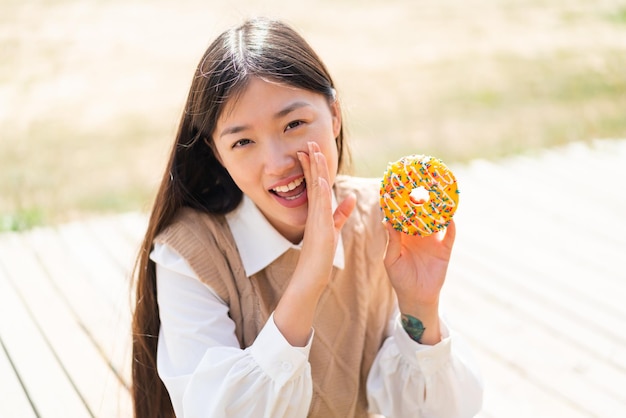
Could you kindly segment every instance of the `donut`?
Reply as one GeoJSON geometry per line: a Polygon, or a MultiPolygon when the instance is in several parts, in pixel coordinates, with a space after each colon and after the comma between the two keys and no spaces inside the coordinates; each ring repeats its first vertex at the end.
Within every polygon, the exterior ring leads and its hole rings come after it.
{"type": "Polygon", "coordinates": [[[428,236],[446,228],[457,209],[459,193],[455,176],[442,161],[432,156],[420,155],[409,155],[401,158],[397,161],[389,164],[381,182],[380,193],[380,205],[384,215],[384,220],[391,223],[394,229],[401,231],[409,235],[428,236]]]}

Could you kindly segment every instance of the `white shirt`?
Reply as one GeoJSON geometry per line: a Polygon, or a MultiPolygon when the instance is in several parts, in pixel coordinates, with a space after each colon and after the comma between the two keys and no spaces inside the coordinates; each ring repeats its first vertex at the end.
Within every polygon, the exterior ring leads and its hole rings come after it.
{"type": "MultiPolygon", "coordinates": [[[[311,402],[312,382],[308,357],[314,333],[305,347],[293,347],[283,337],[271,316],[251,346],[242,350],[235,335],[235,325],[228,315],[228,306],[211,288],[199,280],[186,261],[166,245],[156,244],[150,258],[157,264],[157,293],[161,324],[158,342],[157,365],[159,374],[169,392],[177,418],[258,417],[305,418],[311,402]]],[[[413,341],[403,329],[397,313],[390,321],[390,335],[381,348],[372,366],[367,383],[367,390],[370,412],[395,418],[412,417],[472,417],[480,410],[482,396],[482,385],[476,363],[458,335],[451,333],[442,320],[442,341],[434,346],[421,345],[413,341]]],[[[279,234],[245,195],[242,205],[226,216],[248,276],[263,269],[290,248],[298,248],[279,234]],[[245,243],[263,241],[264,252],[252,251],[245,243]]],[[[336,267],[343,268],[343,247],[340,242],[333,261],[336,267]]]]}

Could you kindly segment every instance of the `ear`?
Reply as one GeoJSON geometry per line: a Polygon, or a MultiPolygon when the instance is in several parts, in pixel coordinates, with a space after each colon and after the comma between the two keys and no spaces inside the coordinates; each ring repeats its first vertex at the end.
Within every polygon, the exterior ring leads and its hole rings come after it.
{"type": "Polygon", "coordinates": [[[334,138],[338,137],[341,130],[342,118],[341,108],[338,99],[336,99],[330,104],[331,116],[332,116],[333,132],[334,138]]]}

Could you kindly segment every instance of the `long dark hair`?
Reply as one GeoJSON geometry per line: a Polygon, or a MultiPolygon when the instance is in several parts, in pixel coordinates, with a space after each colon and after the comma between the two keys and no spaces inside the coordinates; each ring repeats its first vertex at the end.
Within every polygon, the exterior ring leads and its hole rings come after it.
{"type": "MultiPolygon", "coordinates": [[[[242,199],[242,193],[215,155],[212,136],[218,119],[227,101],[243,91],[251,77],[258,77],[323,94],[331,103],[335,98],[335,87],[326,67],[305,40],[289,26],[281,22],[267,19],[252,19],[220,35],[208,48],[196,69],[167,166],[154,203],[145,237],[135,264],[136,294],[133,322],[132,394],[135,418],[175,417],[170,398],[157,373],[156,364],[157,340],[160,324],[156,287],[156,266],[149,258],[154,238],[171,223],[179,208],[188,207],[214,214],[224,214],[236,208],[242,199]]],[[[346,166],[348,154],[344,141],[342,128],[336,140],[338,149],[340,170],[346,166]]]]}

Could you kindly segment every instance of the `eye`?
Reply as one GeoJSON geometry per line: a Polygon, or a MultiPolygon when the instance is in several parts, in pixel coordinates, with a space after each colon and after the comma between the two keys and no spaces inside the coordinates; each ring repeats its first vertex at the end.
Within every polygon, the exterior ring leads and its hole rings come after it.
{"type": "Polygon", "coordinates": [[[245,146],[253,142],[249,139],[241,139],[237,141],[231,146],[232,149],[245,146]]]}
{"type": "Polygon", "coordinates": [[[286,126],[285,131],[296,128],[304,123],[302,120],[296,120],[291,122],[286,126]]]}

